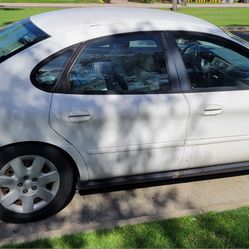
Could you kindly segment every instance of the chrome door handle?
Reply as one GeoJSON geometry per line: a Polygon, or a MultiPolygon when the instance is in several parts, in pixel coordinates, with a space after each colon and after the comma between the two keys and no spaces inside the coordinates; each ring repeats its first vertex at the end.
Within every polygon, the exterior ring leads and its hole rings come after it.
{"type": "Polygon", "coordinates": [[[201,115],[208,116],[215,116],[223,113],[223,108],[221,106],[217,105],[205,105],[207,106],[202,106],[201,105],[200,110],[199,114],[201,115]]]}
{"type": "Polygon", "coordinates": [[[72,111],[68,113],[65,113],[62,115],[64,120],[68,122],[85,122],[90,120],[92,116],[91,113],[90,113],[86,111],[72,111]]]}

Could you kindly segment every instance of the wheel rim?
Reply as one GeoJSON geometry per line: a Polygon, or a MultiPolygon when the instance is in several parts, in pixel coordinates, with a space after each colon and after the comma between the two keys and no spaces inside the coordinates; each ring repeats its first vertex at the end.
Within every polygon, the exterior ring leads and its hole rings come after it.
{"type": "Polygon", "coordinates": [[[45,158],[40,156],[34,155],[25,155],[14,159],[5,165],[0,171],[0,204],[7,209],[14,212],[19,213],[31,213],[39,210],[47,206],[55,197],[58,191],[60,183],[60,177],[57,169],[52,162],[45,158]]]}

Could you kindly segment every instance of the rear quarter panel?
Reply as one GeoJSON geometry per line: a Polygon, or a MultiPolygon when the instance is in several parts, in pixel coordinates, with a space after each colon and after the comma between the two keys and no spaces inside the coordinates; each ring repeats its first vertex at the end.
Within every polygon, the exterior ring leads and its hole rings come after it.
{"type": "Polygon", "coordinates": [[[61,148],[67,152],[73,158],[79,169],[81,180],[88,180],[88,172],[83,159],[79,152],[68,142],[55,132],[49,125],[49,115],[52,93],[44,92],[33,86],[30,79],[31,72],[38,63],[50,55],[56,50],[60,50],[63,46],[63,44],[54,45],[54,43],[50,43],[48,38],[47,42],[42,42],[17,54],[0,64],[0,77],[1,81],[0,88],[0,146],[3,146],[19,142],[38,141],[48,143],[61,148]]]}

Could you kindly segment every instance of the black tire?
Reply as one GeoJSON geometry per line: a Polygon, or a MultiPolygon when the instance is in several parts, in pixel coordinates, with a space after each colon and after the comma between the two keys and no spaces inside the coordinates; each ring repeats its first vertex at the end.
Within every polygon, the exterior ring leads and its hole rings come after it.
{"type": "Polygon", "coordinates": [[[43,208],[39,210],[33,212],[27,213],[20,213],[7,209],[2,205],[0,203],[0,219],[5,222],[14,223],[23,223],[37,221],[51,216],[57,213],[65,207],[72,199],[75,193],[76,186],[76,182],[72,166],[71,167],[70,162],[68,159],[60,150],[55,147],[41,144],[37,143],[25,143],[23,144],[18,144],[11,146],[5,148],[0,151],[0,171],[7,164],[12,160],[18,157],[29,155],[35,155],[43,157],[49,160],[56,168],[58,172],[60,180],[58,190],[56,194],[52,200],[43,208]]]}

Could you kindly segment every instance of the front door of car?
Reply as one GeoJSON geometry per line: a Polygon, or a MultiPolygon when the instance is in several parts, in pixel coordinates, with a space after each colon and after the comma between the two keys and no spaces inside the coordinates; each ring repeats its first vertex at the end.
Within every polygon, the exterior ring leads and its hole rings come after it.
{"type": "Polygon", "coordinates": [[[86,43],[68,72],[67,77],[67,94],[54,93],[51,107],[50,122],[52,128],[77,148],[81,153],[86,161],[91,179],[96,179],[164,171],[178,169],[183,155],[187,121],[189,110],[186,99],[182,93],[174,93],[173,77],[169,75],[169,71],[175,74],[172,64],[167,67],[160,33],[143,33],[120,35],[103,38],[86,43]]]}
{"type": "Polygon", "coordinates": [[[249,58],[249,50],[233,42],[215,36],[200,34],[183,34],[179,33],[175,35],[175,40],[186,68],[190,86],[189,90],[185,92],[190,108],[190,113],[187,131],[185,156],[182,165],[190,167],[197,167],[231,163],[249,161],[249,58]]]}

